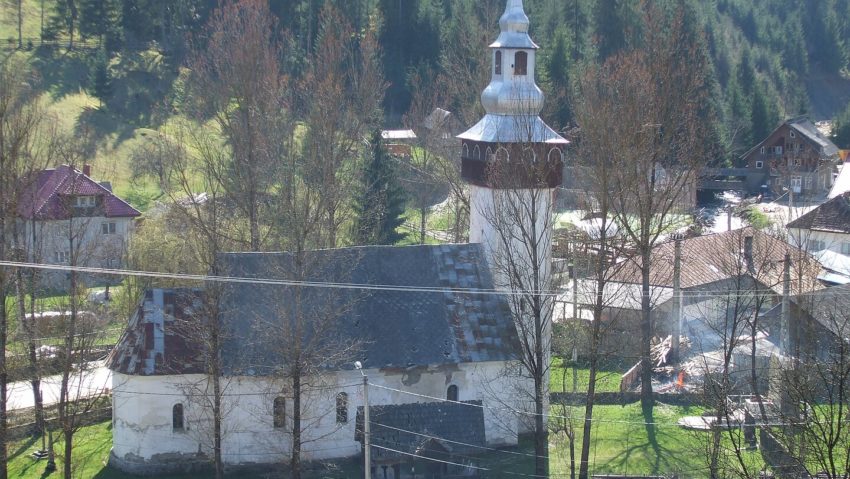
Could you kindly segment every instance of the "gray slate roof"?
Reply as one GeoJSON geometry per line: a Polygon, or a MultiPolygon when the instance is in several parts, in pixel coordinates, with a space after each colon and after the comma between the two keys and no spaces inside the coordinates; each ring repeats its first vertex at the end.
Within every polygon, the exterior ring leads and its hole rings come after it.
{"type": "MultiPolygon", "coordinates": [[[[481,454],[481,446],[486,446],[483,411],[481,400],[457,403],[445,402],[416,403],[399,405],[370,406],[371,444],[408,453],[449,461],[453,455],[481,454]],[[433,441],[427,436],[449,440],[447,441],[433,441]],[[414,431],[419,434],[408,433],[403,431],[414,431]]],[[[378,448],[372,448],[372,459],[379,463],[406,462],[410,460],[410,456],[378,448]]],[[[357,409],[357,423],[355,440],[362,442],[363,410],[362,406],[357,409]]]]}
{"type": "Polygon", "coordinates": [[[817,128],[808,118],[800,117],[788,121],[789,126],[801,134],[812,142],[819,146],[820,151],[823,156],[828,157],[833,156],[838,154],[838,147],[817,129],[817,128]]]}
{"type": "MultiPolygon", "coordinates": [[[[301,277],[307,281],[434,289],[425,291],[374,290],[303,287],[301,307],[305,318],[333,317],[336,336],[322,341],[355,341],[360,343],[358,357],[366,368],[405,368],[417,366],[514,359],[518,348],[518,339],[506,297],[500,294],[472,294],[468,292],[452,292],[449,288],[490,290],[494,286],[480,244],[392,247],[365,247],[314,251],[305,256],[308,271],[301,277]]],[[[294,316],[295,288],[243,283],[228,283],[225,287],[223,320],[230,333],[222,355],[226,369],[233,374],[266,375],[282,364],[281,342],[263,326],[287,324],[294,316]]],[[[221,257],[225,274],[241,277],[293,279],[293,256],[286,253],[232,253],[221,257]]],[[[346,367],[353,362],[350,358],[344,365],[326,364],[328,368],[346,367]]],[[[305,340],[315,340],[309,327],[304,334],[305,340]]]]}
{"type": "Polygon", "coordinates": [[[765,144],[773,135],[776,131],[786,125],[800,134],[816,147],[822,159],[827,159],[838,156],[839,148],[828,138],[820,132],[817,128],[806,116],[789,119],[775,129],[765,138],[742,155],[741,158],[747,158],[755,151],[765,144]]]}
{"type": "Polygon", "coordinates": [[[850,335],[850,285],[840,285],[803,295],[798,295],[792,299],[795,303],[828,331],[840,338],[848,339],[850,335]]]}
{"type": "Polygon", "coordinates": [[[787,228],[792,228],[843,233],[850,233],[850,193],[846,193],[835,197],[813,209],[800,217],[787,224],[787,228]]]}

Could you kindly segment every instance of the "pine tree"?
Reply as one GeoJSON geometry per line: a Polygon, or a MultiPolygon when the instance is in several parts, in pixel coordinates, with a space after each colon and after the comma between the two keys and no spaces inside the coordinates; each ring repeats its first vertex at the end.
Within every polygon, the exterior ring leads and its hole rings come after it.
{"type": "Polygon", "coordinates": [[[844,111],[837,116],[833,121],[833,124],[831,136],[832,141],[840,148],[845,149],[850,149],[850,104],[849,102],[844,111]]]}
{"type": "Polygon", "coordinates": [[[756,142],[763,141],[773,130],[779,121],[779,114],[775,105],[768,96],[767,87],[763,82],[757,82],[753,92],[751,117],[752,133],[752,139],[756,142]]]}
{"type": "Polygon", "coordinates": [[[92,85],[94,96],[98,98],[101,109],[112,95],[112,81],[109,70],[109,57],[104,48],[100,48],[95,58],[91,74],[92,78],[92,85]]]}
{"type": "Polygon", "coordinates": [[[404,223],[405,199],[404,191],[399,183],[396,169],[382,144],[381,130],[375,130],[371,140],[371,156],[362,173],[361,188],[355,199],[355,207],[356,219],[352,234],[354,242],[359,245],[393,245],[404,239],[407,235],[397,230],[404,223]]]}
{"type": "Polygon", "coordinates": [[[635,26],[632,20],[637,17],[632,10],[631,3],[623,0],[611,0],[607,1],[597,1],[593,12],[597,41],[597,53],[599,61],[603,61],[626,47],[630,32],[635,26]]]}
{"type": "Polygon", "coordinates": [[[101,45],[112,51],[117,49],[120,32],[122,6],[118,0],[78,0],[80,13],[79,28],[80,34],[85,37],[92,37],[97,38],[101,45]]]}
{"type": "Polygon", "coordinates": [[[554,125],[560,127],[567,126],[573,117],[569,101],[570,77],[570,52],[569,39],[565,31],[561,30],[556,35],[554,46],[549,54],[544,59],[544,69],[545,79],[551,98],[548,103],[554,125]]]}

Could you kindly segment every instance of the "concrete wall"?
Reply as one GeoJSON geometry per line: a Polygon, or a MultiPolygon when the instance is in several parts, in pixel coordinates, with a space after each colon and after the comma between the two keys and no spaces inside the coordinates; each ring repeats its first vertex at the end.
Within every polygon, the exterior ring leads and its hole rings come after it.
{"type": "Polygon", "coordinates": [[[788,243],[794,246],[799,247],[812,252],[822,249],[816,246],[815,242],[821,242],[826,250],[841,254],[847,254],[842,251],[842,244],[847,243],[850,248],[850,234],[839,233],[835,232],[817,231],[794,228],[788,228],[788,243]]]}
{"type": "MultiPolygon", "coordinates": [[[[22,222],[26,251],[29,259],[50,264],[69,264],[72,257],[75,264],[82,266],[119,268],[123,265],[127,244],[134,230],[134,218],[109,218],[101,216],[75,218],[71,220],[58,220],[29,222],[22,222]],[[114,232],[103,233],[103,224],[114,224],[114,232]]],[[[42,277],[41,281],[42,287],[49,289],[62,289],[67,287],[67,273],[62,271],[45,271],[41,272],[42,277]]],[[[104,283],[110,278],[104,277],[86,277],[86,282],[90,284],[104,283]]]]}
{"type": "MultiPolygon", "coordinates": [[[[185,470],[194,462],[209,457],[211,449],[211,418],[202,396],[189,397],[205,387],[205,377],[196,375],[148,377],[113,374],[113,465],[127,471],[152,474],[185,470]],[[175,431],[172,427],[172,407],[178,403],[184,404],[185,430],[175,431]]],[[[445,398],[448,385],[458,385],[460,401],[481,399],[488,408],[484,410],[486,440],[490,446],[515,445],[520,424],[517,416],[504,409],[503,401],[518,406],[515,380],[504,375],[506,363],[490,362],[394,371],[368,370],[370,405],[398,404],[435,401],[426,397],[382,389],[383,386],[425,396],[445,398]]],[[[225,380],[226,387],[223,453],[225,462],[230,465],[271,464],[287,461],[290,450],[292,403],[283,386],[261,378],[240,377],[225,380]],[[286,428],[276,429],[273,423],[273,403],[276,396],[286,397],[286,428]]],[[[363,405],[362,378],[359,371],[344,371],[310,382],[319,389],[302,395],[304,440],[302,460],[309,461],[349,457],[361,454],[361,445],[355,441],[355,422],[357,407],[363,405]],[[336,397],[341,391],[348,394],[348,422],[336,423],[336,397]]]]}

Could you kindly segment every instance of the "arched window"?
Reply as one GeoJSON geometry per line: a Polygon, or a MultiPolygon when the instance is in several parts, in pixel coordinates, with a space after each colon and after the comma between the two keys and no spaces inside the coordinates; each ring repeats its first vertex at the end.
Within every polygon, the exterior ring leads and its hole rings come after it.
{"type": "Polygon", "coordinates": [[[552,148],[549,153],[548,156],[548,160],[550,163],[557,162],[562,162],[563,160],[563,155],[562,151],[558,148],[552,148]]]}
{"type": "Polygon", "coordinates": [[[336,397],[336,422],[339,424],[343,424],[348,422],[348,396],[345,392],[340,392],[336,397]]]}
{"type": "Polygon", "coordinates": [[[481,158],[481,154],[480,147],[477,145],[476,144],[473,150],[473,154],[472,158],[475,159],[480,160],[481,158]]]}
{"type": "Polygon", "coordinates": [[[527,74],[527,69],[528,57],[527,52],[520,51],[515,54],[514,75],[523,76],[527,74]]]}
{"type": "Polygon", "coordinates": [[[172,413],[172,427],[174,431],[184,431],[184,411],[182,403],[178,403],[173,406],[172,413]]]}
{"type": "Polygon", "coordinates": [[[459,393],[458,386],[456,385],[450,385],[447,389],[446,396],[447,400],[452,401],[458,401],[459,393]]]}
{"type": "Polygon", "coordinates": [[[469,149],[468,144],[464,143],[462,149],[462,158],[469,158],[469,149]]]}
{"type": "Polygon", "coordinates": [[[286,408],[285,398],[281,397],[275,397],[273,404],[273,428],[285,428],[285,406],[286,408]]]}
{"type": "Polygon", "coordinates": [[[510,155],[507,149],[503,147],[499,147],[496,152],[496,156],[495,157],[496,161],[502,162],[506,162],[510,161],[510,155]]]}
{"type": "Polygon", "coordinates": [[[495,53],[495,62],[494,60],[495,68],[495,74],[500,75],[502,74],[502,53],[499,49],[495,53]]]}

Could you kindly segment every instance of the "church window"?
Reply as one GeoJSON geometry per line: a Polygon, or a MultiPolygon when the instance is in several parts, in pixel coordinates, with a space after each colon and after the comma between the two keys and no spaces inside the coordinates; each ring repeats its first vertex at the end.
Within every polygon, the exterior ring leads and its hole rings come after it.
{"type": "Polygon", "coordinates": [[[459,395],[458,385],[451,385],[447,388],[446,397],[448,401],[458,401],[459,395]]]}
{"type": "Polygon", "coordinates": [[[528,56],[527,52],[520,51],[516,53],[515,58],[514,74],[518,76],[523,76],[527,74],[527,70],[528,56]]]}
{"type": "Polygon", "coordinates": [[[562,151],[558,148],[552,148],[549,153],[548,156],[548,161],[551,162],[562,162],[563,160],[563,155],[562,151]]]}
{"type": "Polygon", "coordinates": [[[500,75],[502,74],[502,52],[500,51],[496,51],[495,54],[495,62],[494,60],[495,68],[495,74],[500,75]]]}
{"type": "Polygon", "coordinates": [[[510,157],[509,153],[507,149],[503,147],[499,147],[496,152],[495,159],[500,162],[507,162],[511,159],[508,157],[510,157]]]}
{"type": "Polygon", "coordinates": [[[345,392],[340,392],[336,397],[336,422],[339,424],[343,424],[348,422],[348,396],[345,392]]]}
{"type": "Polygon", "coordinates": [[[480,160],[481,158],[481,153],[480,149],[478,145],[476,145],[473,150],[473,159],[477,159],[480,160]]]}
{"type": "Polygon", "coordinates": [[[182,403],[178,403],[173,406],[172,413],[172,425],[173,431],[184,431],[184,409],[182,403]]]}
{"type": "Polygon", "coordinates": [[[285,427],[285,398],[281,397],[275,397],[273,404],[273,424],[274,428],[281,428],[285,427]]]}

